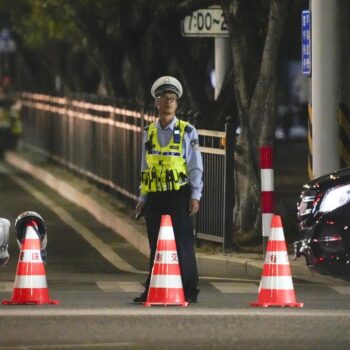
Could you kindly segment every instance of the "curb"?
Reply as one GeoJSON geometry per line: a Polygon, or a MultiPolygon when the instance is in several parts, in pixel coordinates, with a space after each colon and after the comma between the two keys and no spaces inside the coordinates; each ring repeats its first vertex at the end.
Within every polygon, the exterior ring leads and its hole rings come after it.
{"type": "Polygon", "coordinates": [[[260,279],[263,265],[263,261],[259,262],[251,261],[245,258],[236,258],[231,256],[219,255],[208,255],[201,253],[196,253],[197,263],[200,276],[203,276],[239,278],[260,279]]]}

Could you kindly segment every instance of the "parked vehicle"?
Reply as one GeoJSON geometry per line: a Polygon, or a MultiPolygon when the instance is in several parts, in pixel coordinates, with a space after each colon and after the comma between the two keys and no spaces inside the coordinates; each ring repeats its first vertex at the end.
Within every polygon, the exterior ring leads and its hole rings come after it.
{"type": "Polygon", "coordinates": [[[338,171],[322,176],[304,184],[297,207],[298,212],[297,217],[299,222],[298,227],[299,228],[300,240],[294,242],[295,257],[305,256],[307,265],[308,265],[318,272],[329,274],[343,278],[350,279],[350,168],[345,168],[338,171]]]}

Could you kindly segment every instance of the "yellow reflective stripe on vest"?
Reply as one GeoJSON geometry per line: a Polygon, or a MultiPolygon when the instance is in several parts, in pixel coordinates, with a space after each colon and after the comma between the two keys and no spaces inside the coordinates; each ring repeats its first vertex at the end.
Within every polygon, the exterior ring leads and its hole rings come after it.
{"type": "Polygon", "coordinates": [[[168,145],[161,147],[159,143],[157,128],[154,122],[149,125],[147,136],[147,141],[153,145],[152,149],[146,150],[146,161],[148,168],[142,173],[141,184],[141,193],[145,194],[149,192],[153,192],[179,190],[183,185],[187,183],[187,169],[186,162],[183,156],[183,144],[185,128],[189,123],[182,121],[178,121],[175,126],[171,139],[168,145]]]}

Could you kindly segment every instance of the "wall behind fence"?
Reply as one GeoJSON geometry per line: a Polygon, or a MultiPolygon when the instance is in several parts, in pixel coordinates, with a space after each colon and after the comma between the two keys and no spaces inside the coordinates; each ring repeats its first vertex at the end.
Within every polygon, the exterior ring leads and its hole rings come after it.
{"type": "MultiPolygon", "coordinates": [[[[25,146],[47,155],[60,164],[112,190],[133,202],[137,200],[139,193],[139,182],[142,135],[144,126],[155,119],[154,115],[145,113],[141,110],[137,111],[105,104],[93,103],[76,99],[64,98],[32,93],[21,93],[20,98],[22,107],[21,114],[24,129],[23,140],[25,146]]],[[[225,230],[224,210],[225,172],[225,151],[221,145],[222,138],[226,136],[225,132],[198,130],[204,166],[204,188],[200,211],[196,217],[196,234],[198,238],[214,241],[222,242],[225,230]]]]}

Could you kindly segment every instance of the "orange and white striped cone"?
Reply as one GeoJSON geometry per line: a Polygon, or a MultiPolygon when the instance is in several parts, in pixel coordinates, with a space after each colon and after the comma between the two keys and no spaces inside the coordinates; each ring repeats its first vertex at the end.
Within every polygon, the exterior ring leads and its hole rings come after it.
{"type": "Polygon", "coordinates": [[[171,305],[188,306],[188,302],[185,301],[177,250],[171,218],[169,215],[162,215],[156,251],[150,282],[150,286],[148,292],[147,300],[144,304],[145,306],[158,305],[171,305]]]}
{"type": "Polygon", "coordinates": [[[2,303],[6,305],[17,304],[58,304],[58,300],[51,300],[48,291],[45,270],[40,251],[41,245],[39,237],[37,233],[38,229],[36,222],[33,220],[27,221],[25,237],[21,246],[19,258],[12,296],[12,300],[4,300],[2,303]]]}
{"type": "Polygon", "coordinates": [[[268,241],[265,258],[261,281],[260,282],[258,300],[257,302],[250,303],[251,306],[258,306],[267,307],[271,306],[292,307],[303,307],[303,303],[299,303],[296,301],[289,263],[282,224],[280,216],[274,215],[272,219],[270,236],[268,241]]]}

